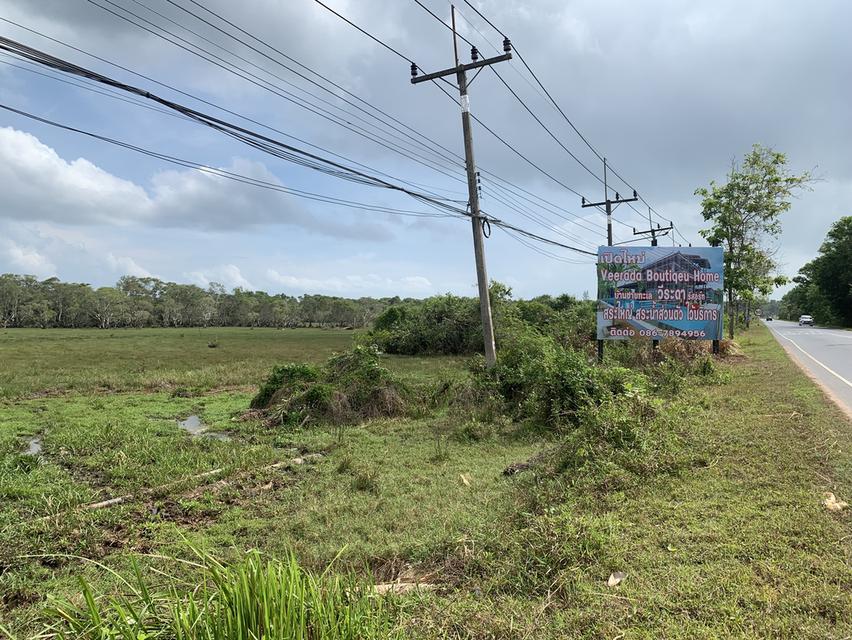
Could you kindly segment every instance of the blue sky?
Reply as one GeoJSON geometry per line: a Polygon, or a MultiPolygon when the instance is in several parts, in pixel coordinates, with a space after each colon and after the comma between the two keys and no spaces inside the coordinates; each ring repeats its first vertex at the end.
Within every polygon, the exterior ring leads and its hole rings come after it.
{"type": "MultiPolygon", "coordinates": [[[[674,220],[681,234],[696,243],[701,222],[695,188],[722,178],[731,161],[759,141],[787,153],[793,170],[814,170],[822,179],[787,213],[778,254],[790,276],[815,253],[830,224],[848,211],[852,187],[850,88],[843,71],[852,49],[843,30],[852,17],[852,6],[836,0],[811,7],[791,2],[756,2],[744,8],[733,2],[570,2],[493,0],[479,5],[510,37],[581,131],[665,218],[674,220]]],[[[0,217],[0,270],[107,285],[126,272],[203,285],[212,282],[274,292],[422,296],[448,291],[471,295],[476,291],[469,222],[457,219],[404,217],[313,202],[201,174],[0,111],[0,181],[5,195],[0,217]]],[[[405,158],[169,44],[83,0],[0,0],[0,15],[385,173],[463,200],[463,168],[443,161],[441,172],[405,158]]],[[[304,190],[392,208],[432,212],[409,197],[328,177],[259,152],[194,123],[128,104],[0,63],[0,103],[160,152],[304,190]]],[[[409,84],[407,64],[308,0],[258,0],[239,11],[225,0],[207,0],[204,4],[455,153],[462,152],[459,109],[432,84],[409,84]]],[[[524,212],[547,220],[547,227],[499,201],[500,192],[485,177],[482,207],[487,212],[539,234],[590,249],[606,238],[602,216],[580,206],[578,197],[536,171],[475,124],[477,164],[553,204],[524,212]]],[[[485,72],[471,86],[472,111],[527,157],[579,193],[600,200],[603,187],[546,135],[491,73],[485,72]]],[[[496,229],[486,244],[490,277],[510,284],[518,295],[593,291],[596,277],[591,258],[557,248],[543,256],[496,229]]],[[[431,70],[450,66],[452,51],[448,32],[412,2],[329,0],[329,4],[431,70]]],[[[225,58],[237,54],[263,68],[252,72],[335,113],[351,107],[261,55],[225,37],[163,0],[110,0],[193,41],[197,38],[147,11],[146,6],[226,48],[225,58]]],[[[600,162],[537,91],[522,66],[513,61],[500,67],[501,74],[572,152],[599,175],[600,162]]],[[[1,21],[0,34],[217,115],[215,109],[1,21]]],[[[489,56],[502,39],[463,5],[462,12],[485,37],[459,18],[460,29],[489,56]]],[[[616,240],[626,240],[646,220],[622,206],[617,212],[616,240]]],[[[376,131],[394,145],[424,150],[385,128],[376,131]]],[[[448,16],[448,4],[429,0],[434,12],[448,16]]]]}

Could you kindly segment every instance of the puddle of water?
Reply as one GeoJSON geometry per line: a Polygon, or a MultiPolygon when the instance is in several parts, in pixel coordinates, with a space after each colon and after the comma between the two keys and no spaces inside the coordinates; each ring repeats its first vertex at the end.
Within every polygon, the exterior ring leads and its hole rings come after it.
{"type": "Polygon", "coordinates": [[[200,436],[221,441],[230,441],[231,437],[225,433],[219,432],[207,432],[207,426],[203,424],[197,415],[190,415],[186,420],[178,421],[178,426],[191,435],[196,436],[200,436]]]}
{"type": "Polygon", "coordinates": [[[40,437],[36,436],[31,438],[28,442],[26,454],[32,456],[36,456],[40,455],[42,448],[42,443],[40,437]]]}
{"type": "Polygon", "coordinates": [[[178,426],[192,435],[199,435],[205,432],[207,427],[201,423],[200,418],[196,415],[190,415],[188,418],[182,421],[178,421],[178,426]]]}

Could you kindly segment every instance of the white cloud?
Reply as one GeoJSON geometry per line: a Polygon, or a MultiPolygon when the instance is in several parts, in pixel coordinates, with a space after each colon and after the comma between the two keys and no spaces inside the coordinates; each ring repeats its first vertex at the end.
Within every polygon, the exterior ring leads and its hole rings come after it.
{"type": "MultiPolygon", "coordinates": [[[[0,217],[30,221],[47,221],[73,225],[78,224],[140,225],[203,230],[234,230],[281,224],[294,226],[327,236],[368,240],[387,240],[393,237],[385,226],[372,222],[345,223],[338,215],[317,214],[301,207],[295,197],[272,190],[249,186],[217,175],[191,170],[182,171],[174,170],[162,171],[153,177],[150,192],[135,183],[112,175],[82,157],[69,163],[31,134],[8,127],[0,128],[0,185],[4,193],[4,206],[0,212],[0,217]]],[[[236,158],[226,170],[248,177],[277,185],[282,183],[261,163],[236,158]]]]}
{"type": "Polygon", "coordinates": [[[56,267],[47,256],[40,253],[34,248],[20,245],[12,240],[4,239],[0,245],[0,252],[9,262],[13,267],[23,273],[45,278],[56,274],[56,267]]]}
{"type": "Polygon", "coordinates": [[[4,194],[3,217],[26,220],[45,220],[63,223],[103,223],[120,224],[143,219],[151,214],[151,203],[144,190],[131,182],[115,177],[82,158],[69,162],[62,159],[53,149],[42,143],[33,135],[4,126],[0,131],[0,181],[4,194]]]}
{"type": "Polygon", "coordinates": [[[112,270],[118,272],[123,275],[129,275],[139,277],[157,277],[139,264],[133,258],[126,256],[115,256],[112,252],[108,252],[105,258],[107,263],[112,270]]]}
{"type": "Polygon", "coordinates": [[[213,282],[217,282],[229,289],[237,288],[237,287],[248,290],[256,290],[255,286],[245,278],[238,267],[232,264],[226,264],[208,269],[189,272],[183,275],[194,283],[202,287],[206,288],[213,282]]]}
{"type": "Polygon", "coordinates": [[[267,269],[266,274],[267,279],[278,284],[283,285],[293,292],[301,293],[306,292],[326,292],[350,295],[356,295],[361,292],[379,292],[388,294],[411,295],[426,295],[433,292],[434,288],[430,280],[422,276],[408,276],[397,278],[392,278],[372,273],[363,275],[352,274],[340,276],[332,276],[320,278],[299,276],[280,273],[273,269],[267,269]]]}

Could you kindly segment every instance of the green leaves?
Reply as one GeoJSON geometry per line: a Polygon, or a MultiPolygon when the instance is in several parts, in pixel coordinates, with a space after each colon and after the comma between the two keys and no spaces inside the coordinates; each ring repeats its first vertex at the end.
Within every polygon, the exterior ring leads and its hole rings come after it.
{"type": "Polygon", "coordinates": [[[814,315],[820,323],[852,325],[852,216],[845,216],[832,225],[820,250],[818,257],[803,266],[793,281],[797,283],[796,287],[785,295],[782,301],[782,314],[787,318],[792,319],[804,313],[814,315]]]}
{"type": "Polygon", "coordinates": [[[796,176],[787,169],[786,155],[756,143],[741,164],[733,164],[726,183],[721,185],[711,180],[710,188],[697,188],[695,194],[702,197],[702,215],[712,226],[699,232],[711,246],[722,246],[725,252],[725,286],[728,294],[729,312],[729,334],[733,337],[734,321],[733,302],[740,300],[753,301],[758,295],[768,295],[774,287],[784,283],[774,272],[777,267],[770,244],[781,232],[780,215],[790,209],[793,193],[807,187],[813,179],[808,171],[796,176]]]}

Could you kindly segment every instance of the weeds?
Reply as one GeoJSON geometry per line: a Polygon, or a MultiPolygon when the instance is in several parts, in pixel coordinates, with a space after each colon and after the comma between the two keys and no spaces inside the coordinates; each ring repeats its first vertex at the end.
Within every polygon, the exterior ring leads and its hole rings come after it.
{"type": "Polygon", "coordinates": [[[447,461],[450,457],[449,450],[449,441],[446,435],[440,433],[436,433],[434,439],[434,447],[432,456],[430,457],[430,461],[435,463],[447,461]]]}
{"type": "Polygon", "coordinates": [[[280,559],[270,559],[253,552],[236,565],[225,566],[209,555],[201,555],[199,584],[191,589],[174,576],[163,586],[152,585],[146,580],[137,562],[133,561],[134,581],[123,581],[128,594],[96,597],[90,585],[81,578],[82,606],[60,601],[50,610],[55,620],[50,629],[56,638],[82,640],[135,640],[161,638],[180,640],[235,640],[257,638],[268,640],[377,640],[397,637],[386,606],[369,587],[350,576],[337,576],[327,572],[318,576],[303,569],[291,553],[280,559]]]}
{"type": "Polygon", "coordinates": [[[357,491],[367,492],[375,494],[379,494],[379,475],[377,471],[373,469],[362,469],[356,471],[352,481],[352,488],[357,491]]]}

